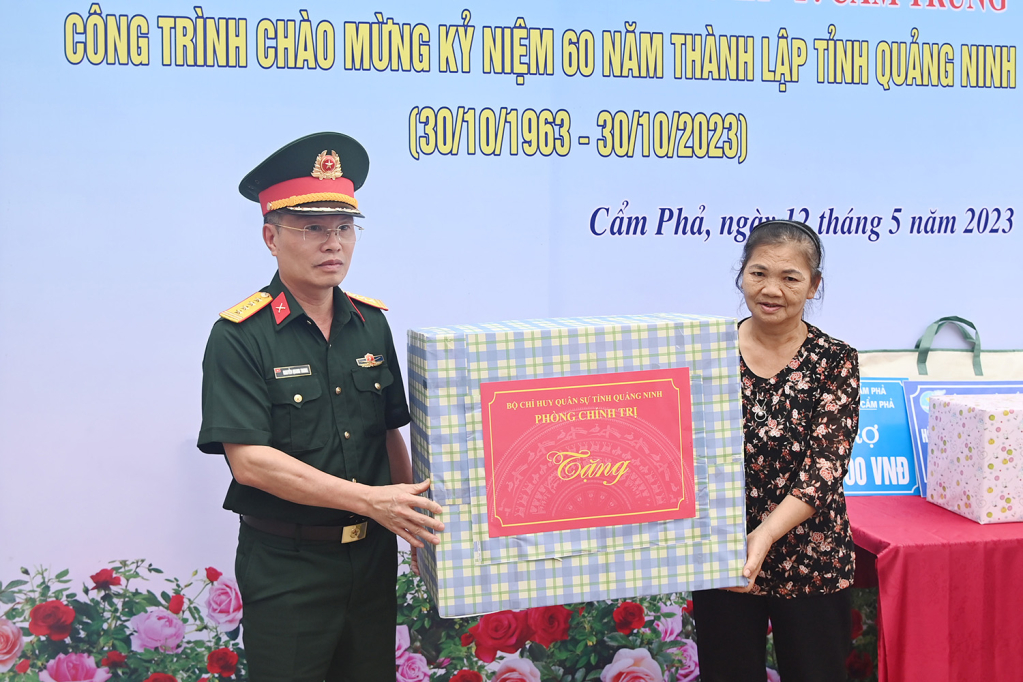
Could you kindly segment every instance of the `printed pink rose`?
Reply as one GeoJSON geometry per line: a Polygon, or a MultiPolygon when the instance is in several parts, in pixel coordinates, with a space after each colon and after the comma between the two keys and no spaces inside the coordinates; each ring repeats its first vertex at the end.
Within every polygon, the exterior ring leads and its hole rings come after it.
{"type": "Polygon", "coordinates": [[[205,602],[209,618],[224,631],[231,631],[238,627],[242,618],[242,599],[236,583],[233,579],[224,579],[215,582],[205,602]]]}
{"type": "Polygon", "coordinates": [[[549,648],[553,642],[567,640],[569,636],[569,626],[573,611],[562,606],[533,607],[527,611],[527,623],[532,632],[531,640],[549,648]]]}
{"type": "Polygon", "coordinates": [[[502,661],[491,682],[541,682],[541,674],[532,661],[527,659],[515,658],[507,658],[502,661]]]}
{"type": "Polygon", "coordinates": [[[628,635],[637,629],[642,628],[645,622],[645,614],[643,606],[637,603],[629,601],[623,601],[621,605],[614,610],[613,614],[613,618],[617,631],[622,634],[628,635]]]}
{"type": "Polygon", "coordinates": [[[766,669],[767,678],[767,682],[781,682],[781,678],[779,673],[776,670],[769,668],[766,669]]]}
{"type": "Polygon", "coordinates": [[[395,653],[396,659],[410,647],[410,635],[408,627],[409,626],[403,625],[396,627],[396,640],[395,653]]]}
{"type": "Polygon", "coordinates": [[[682,639],[682,646],[678,648],[675,652],[678,662],[675,668],[676,678],[677,682],[691,682],[699,677],[699,669],[697,645],[694,641],[687,639],[682,639]]]}
{"type": "Polygon", "coordinates": [[[117,586],[121,585],[122,579],[114,573],[112,569],[108,568],[104,568],[89,577],[94,583],[93,589],[106,590],[110,590],[112,586],[117,586]]]}
{"type": "Polygon", "coordinates": [[[90,654],[82,653],[73,653],[71,654],[59,654],[47,664],[45,669],[39,673],[39,682],[105,682],[112,676],[106,667],[97,667],[94,659],[90,654]]]}
{"type": "Polygon", "coordinates": [[[138,614],[129,620],[129,624],[134,632],[131,636],[131,647],[133,651],[141,652],[147,649],[156,649],[170,653],[178,653],[181,649],[185,631],[184,625],[180,619],[169,611],[161,607],[149,607],[145,613],[138,614]]]}
{"type": "Polygon", "coordinates": [[[396,682],[429,682],[430,678],[430,672],[428,663],[423,655],[406,651],[396,661],[396,682]]]}
{"type": "Polygon", "coordinates": [[[180,594],[171,595],[168,605],[168,610],[172,613],[176,615],[180,614],[183,609],[185,600],[184,596],[180,594]]]}
{"type": "Polygon", "coordinates": [[[600,676],[601,682],[662,682],[663,674],[658,663],[653,660],[649,652],[645,649],[621,649],[616,652],[611,664],[605,667],[600,676]]]}
{"type": "Polygon", "coordinates": [[[206,579],[211,582],[217,582],[223,574],[222,572],[212,567],[207,567],[205,571],[206,579]]]}
{"type": "Polygon", "coordinates": [[[24,638],[21,629],[12,622],[5,618],[0,617],[0,672],[5,672],[15,665],[15,662],[21,654],[24,648],[24,638]]]}
{"type": "Polygon", "coordinates": [[[531,633],[528,625],[527,612],[502,611],[496,613],[488,614],[481,617],[480,621],[469,629],[469,633],[473,636],[476,646],[475,653],[480,660],[487,663],[493,662],[497,652],[514,653],[518,652],[530,637],[531,633]]]}
{"type": "Polygon", "coordinates": [[[31,609],[29,628],[30,632],[38,637],[48,636],[53,640],[61,640],[66,638],[70,635],[72,623],[76,615],[74,610],[59,600],[51,600],[35,606],[31,609]]]}
{"type": "Polygon", "coordinates": [[[661,612],[660,619],[655,621],[654,625],[661,635],[661,640],[667,642],[679,639],[684,625],[680,607],[672,604],[661,604],[661,612]]]}

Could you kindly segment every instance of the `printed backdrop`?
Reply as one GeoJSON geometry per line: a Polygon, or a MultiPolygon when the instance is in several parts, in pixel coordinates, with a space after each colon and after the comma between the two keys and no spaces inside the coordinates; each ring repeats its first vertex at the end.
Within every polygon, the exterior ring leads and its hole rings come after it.
{"type": "Polygon", "coordinates": [[[260,239],[260,213],[236,189],[241,176],[283,143],[310,132],[339,129],[362,141],[373,162],[360,195],[366,229],[345,288],[385,300],[399,348],[408,328],[525,318],[666,312],[743,315],[733,280],[741,246],[753,225],[768,217],[796,217],[819,229],[826,249],[825,296],[810,318],[825,330],[861,348],[910,347],[929,321],[953,313],[977,322],[988,347],[1022,347],[1016,297],[1021,236],[1019,40],[1023,32],[1019,0],[695,0],[688,2],[351,3],[309,2],[63,2],[3,4],[0,55],[0,582],[16,578],[22,565],[68,568],[76,585],[112,560],[143,558],[177,577],[211,565],[230,574],[237,521],[219,508],[229,475],[223,460],[198,453],[200,364],[206,336],[218,313],[268,283],[275,265],[260,239]]]}

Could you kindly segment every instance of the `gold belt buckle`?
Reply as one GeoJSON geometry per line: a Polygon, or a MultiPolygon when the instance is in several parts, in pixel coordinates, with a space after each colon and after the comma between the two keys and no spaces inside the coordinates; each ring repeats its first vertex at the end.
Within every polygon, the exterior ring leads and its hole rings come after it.
{"type": "Polygon", "coordinates": [[[365,521],[361,523],[343,527],[341,542],[343,544],[358,541],[367,537],[368,522],[365,521]]]}

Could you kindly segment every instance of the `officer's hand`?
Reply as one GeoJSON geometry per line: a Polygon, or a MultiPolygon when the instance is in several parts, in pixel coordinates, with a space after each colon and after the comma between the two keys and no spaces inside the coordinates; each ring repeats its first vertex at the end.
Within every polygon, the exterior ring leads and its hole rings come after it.
{"type": "Polygon", "coordinates": [[[443,513],[443,509],[439,504],[419,495],[430,488],[430,479],[417,484],[396,484],[388,486],[370,486],[367,515],[406,541],[414,548],[424,547],[424,540],[437,545],[441,539],[429,531],[444,531],[444,525],[440,520],[419,512],[416,508],[427,510],[436,516],[443,513]]]}

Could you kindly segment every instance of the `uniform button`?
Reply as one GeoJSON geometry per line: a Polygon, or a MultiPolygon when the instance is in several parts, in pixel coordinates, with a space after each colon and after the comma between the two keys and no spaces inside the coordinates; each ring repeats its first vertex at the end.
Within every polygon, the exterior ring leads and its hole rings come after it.
{"type": "Polygon", "coordinates": [[[355,477],[353,477],[352,481],[353,483],[357,483],[357,481],[355,477]]]}
{"type": "Polygon", "coordinates": [[[349,432],[347,430],[344,434],[345,439],[350,439],[351,436],[349,432]]]}
{"type": "Polygon", "coordinates": [[[338,395],[339,395],[343,392],[342,391],[341,387],[336,387],[335,389],[335,393],[338,395]]]}
{"type": "Polygon", "coordinates": [[[382,388],[380,383],[375,383],[374,386],[376,390],[381,390],[381,388],[382,388]]]}
{"type": "Polygon", "coordinates": [[[303,399],[302,395],[297,393],[294,397],[294,401],[297,403],[301,403],[303,399]]]}

